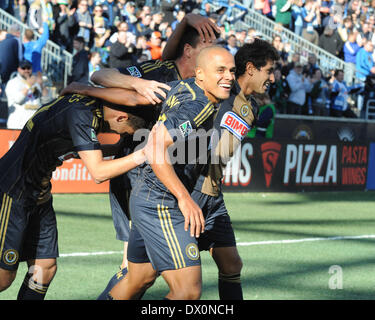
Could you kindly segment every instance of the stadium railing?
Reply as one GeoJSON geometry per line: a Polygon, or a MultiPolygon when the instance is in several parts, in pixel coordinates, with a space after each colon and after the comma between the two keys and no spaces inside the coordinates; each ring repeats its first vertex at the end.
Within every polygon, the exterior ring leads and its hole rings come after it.
{"type": "MultiPolygon", "coordinates": [[[[73,55],[65,50],[63,50],[56,44],[50,40],[48,40],[42,51],[41,63],[44,75],[46,75],[55,85],[58,84],[65,87],[67,84],[69,75],[71,74],[73,55]]],[[[29,28],[28,26],[9,14],[5,10],[0,9],[0,27],[4,29],[8,30],[11,25],[15,24],[19,25],[21,33],[21,37],[23,35],[25,30],[29,28]]],[[[38,32],[34,32],[34,36],[37,40],[41,36],[38,32]]]]}
{"type": "MultiPolygon", "coordinates": [[[[271,41],[274,35],[280,35],[284,42],[291,44],[291,53],[298,52],[301,56],[301,62],[307,62],[307,60],[309,53],[313,53],[317,56],[318,63],[324,74],[328,74],[332,69],[340,69],[344,70],[345,80],[349,85],[357,82],[355,75],[355,66],[354,66],[331,54],[310,42],[302,37],[297,35],[293,32],[252,9],[246,6],[246,4],[242,1],[232,0],[232,3],[245,7],[248,12],[243,18],[235,23],[234,27],[236,31],[247,30],[250,28],[254,28],[258,32],[267,40],[271,41]]],[[[235,15],[242,11],[235,7],[233,10],[235,15]]]]}

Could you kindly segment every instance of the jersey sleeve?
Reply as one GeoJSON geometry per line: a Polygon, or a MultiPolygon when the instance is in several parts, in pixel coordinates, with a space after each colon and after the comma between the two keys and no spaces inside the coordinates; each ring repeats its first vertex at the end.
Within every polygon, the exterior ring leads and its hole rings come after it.
{"type": "MultiPolygon", "coordinates": [[[[164,124],[174,141],[179,140],[184,140],[188,138],[188,136],[201,127],[204,128],[205,121],[214,113],[215,109],[214,105],[210,102],[204,105],[197,101],[191,101],[180,104],[180,106],[173,106],[164,113],[161,117],[164,124]]],[[[179,99],[174,96],[170,96],[166,101],[167,105],[168,104],[178,103],[172,98],[179,99]]]]}
{"type": "Polygon", "coordinates": [[[80,106],[73,106],[68,114],[68,128],[73,144],[73,146],[76,152],[90,150],[100,150],[100,144],[97,138],[96,131],[99,126],[99,120],[97,116],[95,116],[91,109],[86,106],[78,107],[80,106]]]}

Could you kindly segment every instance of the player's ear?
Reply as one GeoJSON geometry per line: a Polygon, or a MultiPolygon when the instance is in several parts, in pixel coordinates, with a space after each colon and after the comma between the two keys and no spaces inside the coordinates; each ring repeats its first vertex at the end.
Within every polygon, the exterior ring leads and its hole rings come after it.
{"type": "Polygon", "coordinates": [[[204,74],[203,69],[200,67],[196,67],[195,70],[195,76],[197,80],[201,81],[203,80],[204,74]]]}
{"type": "Polygon", "coordinates": [[[186,43],[184,46],[184,56],[188,57],[186,58],[191,58],[192,56],[192,47],[191,45],[186,43]]]}
{"type": "Polygon", "coordinates": [[[246,67],[246,73],[250,75],[251,76],[253,76],[255,69],[256,69],[252,62],[247,62],[246,67]]]}
{"type": "Polygon", "coordinates": [[[117,122],[121,123],[128,120],[129,119],[129,115],[126,113],[122,113],[122,114],[118,116],[116,120],[117,120],[117,122]]]}

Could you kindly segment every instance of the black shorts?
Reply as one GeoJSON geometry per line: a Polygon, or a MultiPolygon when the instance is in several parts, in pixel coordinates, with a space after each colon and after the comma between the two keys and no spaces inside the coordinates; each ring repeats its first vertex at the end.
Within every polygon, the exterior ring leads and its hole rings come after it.
{"type": "MultiPolygon", "coordinates": [[[[230,218],[227,211],[222,194],[217,197],[210,196],[194,190],[191,195],[193,199],[201,208],[203,212],[205,220],[205,232],[197,239],[199,251],[208,250],[211,248],[230,247],[236,247],[236,241],[230,218]]],[[[150,262],[144,240],[133,223],[131,231],[127,255],[129,261],[135,263],[143,263],[150,262]]]]}
{"type": "Polygon", "coordinates": [[[192,198],[202,210],[205,220],[205,230],[198,239],[198,246],[200,251],[207,250],[211,248],[224,247],[232,247],[236,246],[236,241],[230,218],[227,211],[222,193],[217,197],[208,195],[194,189],[191,195],[192,198]]]}
{"type": "Polygon", "coordinates": [[[129,241],[130,227],[131,224],[130,219],[129,201],[132,183],[134,183],[139,179],[141,170],[140,167],[136,167],[136,168],[124,174],[113,179],[111,179],[110,184],[109,196],[114,227],[116,232],[116,239],[126,242],[129,241]]]}
{"type": "Polygon", "coordinates": [[[52,205],[52,198],[43,204],[39,205],[24,207],[21,203],[0,191],[0,268],[12,271],[17,270],[19,262],[34,259],[58,258],[58,240],[56,218],[52,205]]]}

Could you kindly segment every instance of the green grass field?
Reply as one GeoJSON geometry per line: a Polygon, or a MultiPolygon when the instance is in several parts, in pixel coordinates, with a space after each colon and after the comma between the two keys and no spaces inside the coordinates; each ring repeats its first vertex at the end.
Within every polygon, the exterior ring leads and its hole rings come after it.
{"type": "MultiPolygon", "coordinates": [[[[226,193],[225,198],[236,234],[239,251],[244,263],[242,274],[242,281],[245,300],[310,299],[374,299],[375,292],[375,192],[347,192],[343,193],[226,193]]],[[[47,300],[94,300],[106,285],[110,277],[117,271],[122,259],[122,243],[116,240],[109,206],[108,195],[102,194],[92,195],[54,195],[54,203],[58,222],[60,257],[58,261],[58,271],[46,297],[47,300]],[[71,255],[74,253],[91,253],[86,256],[71,255]]],[[[203,276],[203,299],[218,300],[216,266],[207,252],[202,252],[203,276]]],[[[16,280],[7,291],[0,293],[0,300],[15,299],[20,285],[26,272],[25,264],[21,263],[16,280]]],[[[169,291],[162,278],[159,278],[154,285],[145,295],[144,299],[159,300],[169,291]]]]}

